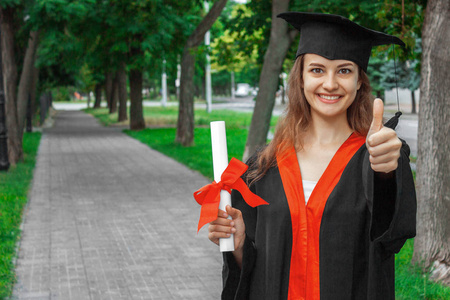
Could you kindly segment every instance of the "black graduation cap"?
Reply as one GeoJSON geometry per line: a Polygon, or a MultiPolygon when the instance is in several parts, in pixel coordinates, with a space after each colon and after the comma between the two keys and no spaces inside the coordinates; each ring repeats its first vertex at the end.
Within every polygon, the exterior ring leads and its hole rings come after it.
{"type": "Polygon", "coordinates": [[[277,16],[285,20],[294,27],[301,32],[299,46],[297,51],[296,58],[300,55],[307,53],[317,54],[324,57],[332,60],[339,59],[349,60],[354,62],[366,72],[372,47],[375,46],[389,44],[397,44],[404,47],[406,45],[397,37],[363,27],[339,15],[317,13],[295,12],[284,12],[277,16]]]}

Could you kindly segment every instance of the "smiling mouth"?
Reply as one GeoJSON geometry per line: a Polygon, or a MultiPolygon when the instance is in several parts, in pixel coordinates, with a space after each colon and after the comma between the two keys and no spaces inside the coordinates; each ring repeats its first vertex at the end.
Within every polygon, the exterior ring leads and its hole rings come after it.
{"type": "Polygon", "coordinates": [[[324,99],[326,100],[335,101],[333,100],[337,100],[342,96],[336,96],[338,95],[331,96],[327,95],[319,94],[319,97],[324,99]]]}

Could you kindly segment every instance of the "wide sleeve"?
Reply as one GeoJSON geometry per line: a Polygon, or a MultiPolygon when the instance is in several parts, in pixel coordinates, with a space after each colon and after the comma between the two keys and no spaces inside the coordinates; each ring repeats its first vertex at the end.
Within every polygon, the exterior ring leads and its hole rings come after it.
{"type": "Polygon", "coordinates": [[[369,156],[368,151],[364,160],[363,173],[365,186],[365,190],[368,201],[368,206],[371,217],[371,225],[370,230],[371,240],[375,243],[381,243],[387,253],[397,253],[402,247],[407,239],[415,236],[416,232],[416,198],[415,187],[412,173],[409,162],[409,147],[403,140],[398,163],[398,167],[395,171],[395,175],[391,178],[385,179],[378,175],[370,168],[369,156]]]}
{"type": "Polygon", "coordinates": [[[223,284],[222,299],[247,299],[251,275],[256,259],[256,250],[254,242],[251,236],[255,236],[250,232],[254,230],[254,226],[256,223],[256,208],[253,208],[247,205],[238,191],[232,191],[232,203],[233,207],[241,210],[246,228],[246,236],[243,249],[242,270],[237,264],[232,252],[223,252],[223,268],[222,272],[223,284]]]}
{"type": "MultiPolygon", "coordinates": [[[[232,206],[242,212],[246,230],[246,236],[243,249],[242,269],[239,267],[236,262],[232,252],[223,252],[223,267],[222,274],[223,284],[222,299],[237,299],[247,299],[249,291],[251,276],[256,260],[256,249],[254,241],[256,228],[257,214],[257,208],[253,208],[248,205],[238,191],[233,190],[231,195],[232,199],[232,206]]],[[[251,168],[254,167],[255,156],[253,156],[247,163],[251,168]]],[[[250,185],[250,190],[255,194],[254,185],[250,185]]],[[[242,176],[245,182],[246,173],[242,176]]]]}

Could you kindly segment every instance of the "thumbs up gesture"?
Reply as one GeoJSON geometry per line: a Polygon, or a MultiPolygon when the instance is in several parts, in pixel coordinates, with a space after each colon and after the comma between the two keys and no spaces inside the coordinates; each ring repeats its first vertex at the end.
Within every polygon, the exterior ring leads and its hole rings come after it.
{"type": "Polygon", "coordinates": [[[369,158],[371,164],[371,168],[376,172],[389,173],[397,169],[398,163],[398,159],[400,156],[400,149],[402,145],[401,141],[399,140],[395,131],[389,128],[383,126],[383,119],[384,106],[382,100],[377,98],[374,102],[373,107],[373,120],[366,138],[366,146],[370,155],[369,158]]]}

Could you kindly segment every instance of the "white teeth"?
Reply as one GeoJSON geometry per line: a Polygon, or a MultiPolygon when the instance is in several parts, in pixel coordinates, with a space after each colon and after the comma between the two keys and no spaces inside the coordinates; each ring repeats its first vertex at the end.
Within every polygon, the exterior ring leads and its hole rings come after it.
{"type": "Polygon", "coordinates": [[[336,100],[340,98],[340,96],[332,96],[320,95],[320,97],[328,100],[336,100]]]}

